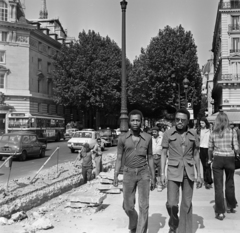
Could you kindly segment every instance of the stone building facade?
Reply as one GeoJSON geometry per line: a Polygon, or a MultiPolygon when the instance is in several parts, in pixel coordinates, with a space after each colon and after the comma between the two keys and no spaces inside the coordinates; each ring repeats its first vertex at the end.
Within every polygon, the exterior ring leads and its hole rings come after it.
{"type": "Polygon", "coordinates": [[[233,116],[234,114],[234,119],[240,118],[240,50],[240,1],[222,0],[220,0],[217,12],[213,41],[212,46],[212,51],[214,55],[213,63],[214,67],[214,73],[213,84],[212,97],[214,101],[214,113],[219,112],[219,110],[223,110],[233,116]]]}

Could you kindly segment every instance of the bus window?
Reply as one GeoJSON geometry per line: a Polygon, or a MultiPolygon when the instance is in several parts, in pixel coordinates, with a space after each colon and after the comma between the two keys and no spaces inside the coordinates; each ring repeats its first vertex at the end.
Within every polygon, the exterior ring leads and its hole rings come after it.
{"type": "Polygon", "coordinates": [[[8,127],[11,128],[28,128],[29,126],[29,118],[9,118],[9,123],[8,127]]]}

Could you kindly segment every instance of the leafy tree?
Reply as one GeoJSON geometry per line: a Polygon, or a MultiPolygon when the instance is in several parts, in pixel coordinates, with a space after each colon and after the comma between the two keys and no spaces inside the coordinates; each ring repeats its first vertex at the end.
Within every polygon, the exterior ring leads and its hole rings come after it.
{"type": "MultiPolygon", "coordinates": [[[[108,37],[105,38],[91,30],[87,33],[84,31],[79,34],[79,39],[77,43],[72,43],[68,46],[63,46],[60,52],[56,57],[55,68],[53,73],[54,77],[53,81],[54,85],[55,101],[66,106],[74,106],[89,109],[97,109],[113,113],[117,108],[119,113],[121,90],[121,50],[115,42],[108,37]]],[[[127,63],[128,67],[131,67],[130,62],[128,60],[127,63]]]]}
{"type": "Polygon", "coordinates": [[[150,43],[145,50],[142,47],[140,56],[134,60],[133,68],[130,74],[128,90],[129,96],[129,100],[131,104],[141,106],[148,115],[153,114],[160,114],[162,109],[173,108],[177,108],[178,104],[178,85],[180,85],[181,106],[185,104],[185,97],[183,83],[184,78],[189,79],[188,98],[188,102],[193,101],[194,105],[198,105],[201,100],[201,75],[198,63],[197,54],[197,50],[191,31],[185,31],[181,25],[173,29],[169,26],[167,26],[162,30],[160,30],[157,36],[151,39],[150,43]]]}

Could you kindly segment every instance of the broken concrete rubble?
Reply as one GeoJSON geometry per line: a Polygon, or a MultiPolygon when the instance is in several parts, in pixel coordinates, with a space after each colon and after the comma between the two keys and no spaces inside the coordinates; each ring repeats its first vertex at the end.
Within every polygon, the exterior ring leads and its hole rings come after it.
{"type": "Polygon", "coordinates": [[[8,219],[4,217],[0,217],[0,225],[7,225],[8,223],[8,219]]]}
{"type": "Polygon", "coordinates": [[[37,220],[31,224],[28,224],[24,227],[25,231],[30,232],[34,232],[38,230],[45,230],[53,228],[53,226],[50,220],[46,218],[41,218],[37,220]]]}
{"type": "Polygon", "coordinates": [[[23,219],[27,218],[27,216],[25,212],[23,211],[19,211],[21,212],[18,212],[12,215],[11,218],[12,220],[16,222],[19,221],[23,220],[23,219]]]}

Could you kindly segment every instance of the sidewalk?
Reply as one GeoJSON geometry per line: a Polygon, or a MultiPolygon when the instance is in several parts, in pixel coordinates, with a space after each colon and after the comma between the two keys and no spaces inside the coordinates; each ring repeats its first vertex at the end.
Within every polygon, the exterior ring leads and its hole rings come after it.
{"type": "MultiPolygon", "coordinates": [[[[109,195],[104,201],[104,209],[96,214],[88,215],[79,215],[75,212],[66,213],[63,205],[53,212],[49,212],[49,216],[57,215],[57,220],[53,221],[54,228],[46,231],[40,231],[38,232],[57,233],[124,233],[128,233],[128,220],[122,208],[122,194],[115,194],[109,195]]],[[[193,233],[235,233],[240,232],[240,207],[237,207],[237,212],[234,214],[226,214],[226,218],[222,221],[215,219],[214,209],[214,190],[212,189],[208,190],[204,188],[194,190],[193,207],[193,233]]],[[[169,228],[168,225],[168,214],[165,206],[166,200],[166,188],[162,192],[152,191],[150,197],[149,222],[149,229],[148,233],[167,233],[169,228]]],[[[19,228],[22,228],[19,223],[11,226],[0,227],[0,233],[9,233],[22,232],[19,228]]],[[[236,196],[240,204],[240,170],[235,173],[235,178],[236,196]]],[[[65,193],[62,198],[66,198],[72,193],[65,193]]],[[[137,202],[136,203],[136,209],[137,207],[137,202]]]]}

